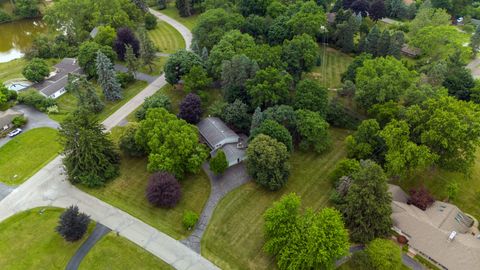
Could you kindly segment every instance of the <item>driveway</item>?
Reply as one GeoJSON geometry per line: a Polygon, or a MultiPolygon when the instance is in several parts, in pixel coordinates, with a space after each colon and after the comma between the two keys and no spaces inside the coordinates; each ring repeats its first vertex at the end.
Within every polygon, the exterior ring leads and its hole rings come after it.
{"type": "Polygon", "coordinates": [[[15,187],[9,186],[5,184],[0,182],[0,201],[2,200],[8,195],[15,189],[15,187]]]}
{"type": "MultiPolygon", "coordinates": [[[[158,78],[144,73],[139,72],[135,72],[135,79],[147,82],[147,83],[151,83],[155,81],[158,78]]],[[[126,73],[128,72],[128,68],[123,65],[119,64],[115,64],[114,67],[115,70],[118,71],[126,73]]]]}
{"type": "Polygon", "coordinates": [[[71,258],[66,267],[66,270],[77,270],[80,264],[84,258],[93,247],[104,235],[108,234],[111,230],[107,227],[100,223],[96,223],[95,229],[92,233],[76,252],[72,258],[71,258]]]}
{"type": "MultiPolygon", "coordinates": [[[[46,127],[57,129],[59,128],[59,124],[51,119],[45,114],[41,112],[30,106],[24,105],[17,105],[12,108],[13,109],[23,112],[25,117],[27,117],[28,121],[26,125],[22,128],[24,132],[35,128],[46,127]]],[[[2,146],[13,138],[6,137],[0,139],[0,147],[2,146]]]]}

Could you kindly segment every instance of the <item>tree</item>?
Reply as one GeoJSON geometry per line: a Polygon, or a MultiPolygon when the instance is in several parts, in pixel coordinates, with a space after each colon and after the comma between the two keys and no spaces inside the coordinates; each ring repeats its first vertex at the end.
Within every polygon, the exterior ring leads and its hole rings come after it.
{"type": "Polygon", "coordinates": [[[369,12],[370,17],[375,21],[377,21],[387,16],[387,13],[384,1],[382,0],[376,0],[370,5],[369,12]]]}
{"type": "Polygon", "coordinates": [[[98,26],[98,31],[96,35],[93,39],[93,41],[101,45],[113,47],[116,36],[116,32],[114,28],[108,25],[105,26],[101,25],[103,26],[98,26]]]}
{"type": "Polygon", "coordinates": [[[102,88],[106,101],[114,101],[118,100],[122,98],[121,91],[121,86],[116,77],[115,74],[112,63],[100,50],[97,54],[96,65],[97,69],[98,81],[102,88]]]}
{"type": "Polygon", "coordinates": [[[376,238],[381,237],[388,237],[390,234],[392,223],[390,216],[392,212],[391,203],[391,196],[389,192],[385,174],[380,166],[371,160],[361,161],[361,168],[353,177],[354,180],[345,198],[345,204],[339,205],[350,233],[351,240],[358,243],[367,243],[376,238]]]}
{"type": "Polygon", "coordinates": [[[370,30],[365,40],[365,52],[374,56],[378,56],[379,41],[381,36],[381,33],[377,25],[374,25],[370,30]]]}
{"type": "Polygon", "coordinates": [[[103,55],[104,55],[109,59],[111,63],[115,61],[115,53],[110,46],[101,45],[97,43],[90,41],[86,41],[80,45],[78,55],[78,63],[83,70],[89,77],[93,77],[97,76],[97,65],[96,60],[98,51],[101,51],[103,55]]]}
{"type": "Polygon", "coordinates": [[[353,178],[353,175],[358,172],[361,168],[360,163],[358,160],[354,159],[342,159],[341,161],[336,164],[335,168],[331,174],[329,176],[330,180],[336,185],[333,186],[337,186],[337,184],[340,179],[341,178],[347,176],[345,177],[353,178]]]}
{"type": "Polygon", "coordinates": [[[264,120],[259,126],[252,130],[250,136],[250,141],[260,134],[268,135],[270,137],[284,144],[289,152],[293,152],[292,136],[286,128],[275,121],[271,120],[264,120]]]}
{"type": "Polygon", "coordinates": [[[394,101],[398,101],[405,91],[413,82],[416,76],[416,73],[407,69],[400,61],[392,57],[388,56],[388,57],[365,60],[362,67],[358,68],[356,72],[356,88],[355,99],[361,107],[368,108],[378,103],[383,103],[391,100],[394,101]]]}
{"type": "Polygon", "coordinates": [[[246,88],[246,81],[254,77],[259,68],[256,62],[250,59],[244,55],[235,55],[231,60],[227,60],[222,63],[222,73],[221,75],[222,87],[224,98],[227,102],[234,102],[237,98],[244,102],[247,103],[249,100],[246,88]]]}
{"type": "Polygon", "coordinates": [[[404,32],[400,31],[397,31],[392,34],[390,42],[390,45],[388,49],[387,55],[390,55],[398,59],[402,58],[401,57],[401,49],[405,42],[404,32]]]}
{"type": "Polygon", "coordinates": [[[60,216],[58,224],[55,229],[66,241],[70,242],[74,242],[80,240],[84,236],[87,231],[90,220],[89,216],[83,213],[79,212],[78,206],[72,205],[65,210],[60,216]]]}
{"type": "Polygon", "coordinates": [[[407,8],[405,4],[402,0],[385,0],[385,4],[387,12],[387,15],[394,18],[400,18],[400,19],[405,17],[407,10],[407,8]]]}
{"type": "Polygon", "coordinates": [[[319,113],[306,110],[296,110],[297,127],[297,131],[301,140],[300,144],[300,148],[305,151],[308,149],[313,149],[316,153],[321,153],[328,149],[331,143],[331,139],[328,132],[329,124],[323,119],[319,113]]]}
{"type": "Polygon", "coordinates": [[[183,76],[184,86],[184,90],[188,92],[200,91],[208,89],[211,85],[212,83],[212,79],[208,77],[208,75],[204,68],[201,66],[195,65],[197,66],[193,66],[187,74],[183,76]]]}
{"type": "Polygon", "coordinates": [[[251,141],[247,150],[247,167],[248,173],[253,177],[254,181],[269,190],[278,190],[286,184],[290,173],[290,166],[288,162],[289,158],[288,150],[284,144],[264,134],[261,134],[251,141]]]}
{"type": "MultiPolygon", "coordinates": [[[[464,66],[463,63],[458,63],[458,61],[452,60],[447,63],[447,70],[445,78],[442,84],[447,89],[449,94],[461,100],[470,100],[470,97],[472,90],[475,86],[475,82],[472,76],[471,71],[464,66]]],[[[460,57],[460,54],[455,54],[451,57],[460,57]]]]}
{"type": "Polygon", "coordinates": [[[312,209],[307,209],[304,214],[300,214],[300,199],[296,194],[292,193],[283,197],[264,213],[265,224],[264,229],[266,241],[264,247],[267,252],[276,257],[277,263],[279,269],[329,269],[334,267],[335,260],[343,256],[347,253],[349,245],[348,238],[348,233],[344,226],[342,218],[339,212],[332,208],[324,208],[319,212],[314,213],[312,209]]]}
{"type": "Polygon", "coordinates": [[[245,19],[245,23],[243,25],[241,29],[242,33],[245,33],[250,35],[254,37],[257,42],[264,42],[267,40],[267,36],[268,30],[270,24],[269,20],[265,17],[263,17],[256,15],[250,15],[245,19]]]}
{"type": "Polygon", "coordinates": [[[325,117],[327,112],[328,104],[328,92],[326,88],[321,86],[315,81],[309,79],[305,79],[300,81],[297,85],[295,97],[294,102],[294,109],[302,109],[317,112],[323,117],[325,117]]]}
{"type": "Polygon", "coordinates": [[[157,5],[159,10],[163,10],[167,8],[167,1],[165,0],[157,0],[157,5]]]}
{"type": "Polygon", "coordinates": [[[164,68],[166,81],[171,84],[177,84],[182,77],[183,76],[189,73],[190,69],[194,66],[202,66],[202,61],[198,55],[192,52],[183,49],[179,50],[170,56],[167,61],[164,68]]]}
{"type": "Polygon", "coordinates": [[[457,197],[459,191],[459,187],[458,182],[454,181],[450,181],[446,186],[446,192],[448,197],[446,198],[449,200],[455,200],[457,197]]]}
{"type": "Polygon", "coordinates": [[[145,28],[148,30],[152,30],[156,28],[157,26],[157,17],[152,14],[148,12],[145,15],[145,28]]]}
{"type": "Polygon", "coordinates": [[[188,17],[193,15],[193,1],[191,0],[176,0],[175,3],[175,4],[180,16],[183,17],[188,17]]]}
{"type": "Polygon", "coordinates": [[[117,35],[116,39],[114,43],[114,48],[117,55],[120,60],[125,60],[127,45],[130,45],[136,57],[138,57],[140,52],[140,43],[139,41],[131,29],[127,27],[122,27],[124,28],[119,28],[117,31],[117,35]]]}
{"type": "Polygon", "coordinates": [[[179,106],[180,113],[179,111],[178,117],[185,120],[186,121],[191,124],[195,124],[199,122],[202,112],[201,105],[201,101],[199,96],[193,93],[189,93],[182,101],[179,106]]]}
{"type": "Polygon", "coordinates": [[[222,111],[221,117],[228,125],[233,126],[234,129],[244,132],[248,132],[250,125],[251,120],[248,111],[248,106],[240,100],[238,99],[231,103],[227,104],[222,111]]]}
{"type": "Polygon", "coordinates": [[[65,88],[67,91],[73,93],[77,97],[78,103],[78,108],[84,108],[89,111],[94,113],[98,113],[103,110],[105,105],[98,96],[92,83],[87,80],[85,76],[73,74],[68,74],[68,82],[65,88]]]}
{"type": "Polygon", "coordinates": [[[287,25],[291,31],[292,35],[298,35],[307,34],[312,37],[316,37],[320,32],[322,28],[326,26],[326,16],[322,8],[313,1],[306,1],[298,7],[298,11],[293,14],[287,22],[287,25]]]}
{"type": "Polygon", "coordinates": [[[280,106],[276,106],[270,107],[263,112],[263,120],[269,120],[267,119],[273,120],[277,122],[287,128],[291,134],[295,134],[297,127],[297,118],[296,113],[292,107],[287,105],[278,105],[280,106]]]}
{"type": "Polygon", "coordinates": [[[209,165],[210,165],[210,170],[216,174],[222,174],[227,169],[229,165],[225,155],[224,151],[220,149],[220,150],[217,151],[215,156],[211,158],[209,165]]]}
{"type": "Polygon", "coordinates": [[[451,16],[443,9],[437,9],[426,6],[428,5],[423,5],[418,11],[415,17],[412,21],[410,25],[410,33],[414,36],[422,29],[429,26],[446,26],[451,24],[451,16]]]}
{"type": "Polygon", "coordinates": [[[309,71],[317,63],[318,57],[318,47],[313,38],[306,34],[301,34],[303,35],[296,36],[291,40],[285,40],[282,47],[282,59],[286,62],[287,66],[287,70],[292,76],[298,80],[300,76],[303,71],[309,71]]]}
{"type": "Polygon", "coordinates": [[[193,39],[192,43],[197,44],[199,49],[206,48],[209,52],[213,47],[214,45],[218,43],[225,33],[231,30],[239,29],[243,22],[244,18],[240,14],[232,12],[228,12],[220,7],[215,9],[208,10],[199,16],[198,20],[196,25],[192,31],[193,39]]]}
{"type": "Polygon", "coordinates": [[[156,49],[154,44],[144,29],[143,28],[138,31],[139,35],[140,47],[140,57],[143,63],[143,64],[148,66],[150,71],[152,71],[152,67],[156,58],[156,49]]]}
{"type": "Polygon", "coordinates": [[[422,186],[418,188],[410,190],[410,196],[408,200],[408,203],[414,205],[420,209],[424,211],[435,202],[435,200],[430,193],[425,187],[422,186]]]}
{"type": "Polygon", "coordinates": [[[480,46],[480,28],[478,25],[475,32],[471,37],[470,42],[470,48],[471,46],[473,56],[475,57],[479,50],[480,46]]]}
{"type": "Polygon", "coordinates": [[[380,38],[378,42],[378,46],[377,51],[378,55],[376,56],[387,56],[391,47],[391,38],[390,31],[388,30],[384,30],[382,33],[380,38]]]}
{"type": "Polygon", "coordinates": [[[286,40],[290,39],[293,37],[293,33],[288,24],[290,17],[285,15],[280,15],[273,20],[268,30],[267,34],[270,45],[277,45],[281,44],[286,40]]]}
{"type": "Polygon", "coordinates": [[[14,11],[15,14],[23,18],[32,18],[36,17],[41,14],[40,13],[38,6],[39,3],[38,0],[15,0],[14,11]]]}
{"type": "Polygon", "coordinates": [[[167,110],[167,111],[171,111],[171,103],[170,98],[166,95],[160,92],[158,92],[153,95],[145,99],[144,102],[141,107],[137,110],[136,115],[137,120],[141,120],[145,119],[146,114],[148,110],[148,109],[155,108],[163,108],[167,110]]]}
{"type": "Polygon", "coordinates": [[[167,172],[156,172],[149,177],[149,181],[146,190],[146,197],[149,203],[157,207],[166,208],[172,208],[178,204],[181,198],[181,187],[176,178],[171,174],[167,172]]]}
{"type": "Polygon", "coordinates": [[[359,30],[359,26],[358,21],[355,16],[351,15],[348,20],[337,24],[335,33],[336,41],[336,45],[341,48],[342,52],[349,53],[354,51],[355,49],[354,37],[356,32],[359,30]]]}
{"type": "Polygon", "coordinates": [[[289,89],[292,82],[292,77],[287,73],[271,67],[263,70],[258,70],[253,79],[247,80],[247,92],[251,99],[252,106],[257,107],[266,108],[286,102],[289,96],[289,89]]]}
{"type": "Polygon", "coordinates": [[[131,157],[141,157],[146,155],[146,151],[144,147],[143,146],[138,144],[135,140],[136,133],[138,129],[138,123],[134,122],[130,122],[126,127],[121,136],[119,140],[119,147],[122,152],[127,155],[131,157]]]}
{"type": "Polygon", "coordinates": [[[132,0],[132,1],[138,9],[142,10],[144,12],[148,12],[148,7],[144,0],[132,0]]]}
{"type": "Polygon", "coordinates": [[[136,72],[138,69],[140,65],[140,63],[133,51],[133,49],[131,45],[127,44],[125,46],[125,60],[128,72],[130,74],[135,77],[136,72]]]}
{"type": "Polygon", "coordinates": [[[265,15],[267,8],[272,1],[273,0],[242,0],[238,2],[238,6],[239,10],[244,17],[246,17],[252,14],[263,16],[265,15]]]}
{"type": "Polygon", "coordinates": [[[355,158],[360,160],[365,159],[373,159],[379,161],[383,161],[384,144],[385,144],[379,134],[380,130],[380,126],[375,119],[369,119],[363,121],[358,127],[353,135],[349,135],[346,139],[347,154],[349,158],[355,158]]]}
{"type": "Polygon", "coordinates": [[[347,68],[347,69],[341,76],[341,82],[350,81],[354,83],[355,83],[357,69],[361,67],[363,67],[365,60],[372,59],[372,54],[363,53],[358,56],[355,57],[352,62],[347,68]]]}
{"type": "Polygon", "coordinates": [[[375,269],[380,270],[400,270],[402,267],[402,253],[400,247],[395,244],[392,240],[386,239],[377,238],[368,244],[365,251],[368,256],[370,262],[375,269]]]}
{"type": "Polygon", "coordinates": [[[94,117],[91,112],[79,109],[67,117],[60,125],[60,134],[64,148],[63,155],[63,164],[67,172],[68,180],[74,184],[80,183],[90,187],[98,187],[103,185],[109,180],[118,176],[120,159],[113,143],[104,132],[104,128],[94,117]]]}
{"type": "Polygon", "coordinates": [[[37,58],[33,58],[33,59],[29,61],[22,71],[22,75],[28,80],[32,81],[33,82],[40,82],[44,80],[49,74],[50,72],[49,67],[46,61],[42,59],[37,58]]]}
{"type": "Polygon", "coordinates": [[[176,178],[181,178],[187,173],[195,173],[199,171],[201,165],[208,155],[208,152],[204,145],[199,143],[199,136],[197,128],[172,114],[163,108],[154,108],[148,110],[145,119],[141,121],[135,139],[138,144],[144,146],[149,155],[147,168],[149,172],[165,171],[173,174],[176,178]]]}
{"type": "Polygon", "coordinates": [[[360,14],[364,17],[368,15],[369,5],[369,3],[365,0],[355,0],[350,7],[355,13],[360,14]]]}

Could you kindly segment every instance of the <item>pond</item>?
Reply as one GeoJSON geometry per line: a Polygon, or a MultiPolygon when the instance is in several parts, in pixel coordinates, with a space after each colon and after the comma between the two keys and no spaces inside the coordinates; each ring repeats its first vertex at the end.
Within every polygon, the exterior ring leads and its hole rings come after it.
{"type": "Polygon", "coordinates": [[[31,20],[20,20],[8,23],[0,24],[0,63],[11,61],[11,60],[23,57],[25,51],[30,47],[34,37],[36,34],[46,32],[47,28],[45,24],[39,19],[35,19],[31,20]]]}

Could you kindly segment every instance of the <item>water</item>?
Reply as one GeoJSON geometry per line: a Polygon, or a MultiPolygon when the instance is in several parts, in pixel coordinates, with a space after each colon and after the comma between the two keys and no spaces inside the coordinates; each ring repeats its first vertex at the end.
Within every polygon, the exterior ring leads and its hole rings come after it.
{"type": "Polygon", "coordinates": [[[31,86],[32,84],[31,82],[25,81],[20,81],[18,82],[14,82],[7,85],[6,85],[9,90],[13,90],[18,92],[19,91],[23,90],[31,86]]]}
{"type": "Polygon", "coordinates": [[[8,23],[0,24],[0,63],[11,61],[11,60],[23,57],[25,51],[30,47],[34,37],[36,34],[46,32],[46,25],[39,19],[33,19],[31,20],[21,20],[8,23]]]}

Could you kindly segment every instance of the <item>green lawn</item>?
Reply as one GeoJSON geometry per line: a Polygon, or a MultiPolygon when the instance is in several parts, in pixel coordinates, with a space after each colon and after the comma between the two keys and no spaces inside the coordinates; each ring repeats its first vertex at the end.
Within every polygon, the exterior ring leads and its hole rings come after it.
{"type": "MultiPolygon", "coordinates": [[[[3,82],[14,79],[25,79],[23,75],[22,76],[22,71],[24,67],[27,63],[28,61],[24,58],[19,58],[21,59],[16,59],[8,62],[2,63],[0,63],[0,81],[3,82]]],[[[57,59],[48,59],[47,62],[48,63],[50,67],[58,63],[60,61],[57,59]]],[[[53,70],[52,67],[51,70],[53,70]]]]}
{"type": "Polygon", "coordinates": [[[188,17],[180,17],[180,16],[176,7],[175,6],[175,2],[169,2],[168,5],[167,9],[162,10],[158,10],[162,13],[176,20],[181,23],[189,29],[192,30],[196,24],[199,14],[195,14],[195,15],[188,17]]]}
{"type": "Polygon", "coordinates": [[[139,69],[138,71],[144,73],[148,74],[152,76],[159,76],[163,73],[163,69],[165,64],[166,63],[168,58],[166,57],[156,57],[152,66],[152,69],[149,68],[151,67],[142,64],[139,69]]]}
{"type": "Polygon", "coordinates": [[[163,53],[173,53],[180,49],[185,48],[185,42],[183,38],[179,32],[173,27],[167,23],[163,21],[158,21],[157,27],[153,30],[150,30],[148,33],[150,37],[159,51],[163,53]]]}
{"type": "MultiPolygon", "coordinates": [[[[98,117],[101,121],[105,119],[117,110],[147,86],[147,83],[143,81],[136,81],[136,82],[129,84],[126,89],[123,90],[123,99],[119,101],[115,102],[106,102],[104,110],[98,114],[98,117]]],[[[63,95],[57,99],[58,109],[59,107],[59,113],[55,114],[50,114],[49,117],[58,122],[62,122],[68,114],[76,109],[77,105],[77,99],[72,93],[68,93],[68,92],[63,95]]],[[[97,87],[97,93],[102,100],[104,100],[103,94],[101,88],[97,87]]]]}
{"type": "Polygon", "coordinates": [[[19,135],[9,142],[0,148],[0,182],[11,185],[16,185],[20,184],[34,174],[41,168],[58,155],[62,148],[58,140],[58,131],[51,128],[36,128],[19,135]]]}
{"type": "Polygon", "coordinates": [[[147,251],[126,239],[118,236],[117,236],[112,232],[103,237],[89,252],[80,265],[79,269],[92,270],[119,269],[149,269],[168,270],[173,268],[147,251]]]}
{"type": "MultiPolygon", "coordinates": [[[[188,93],[184,91],[179,89],[175,89],[172,85],[167,84],[167,85],[163,87],[160,91],[165,94],[170,98],[172,104],[173,112],[178,114],[179,109],[179,105],[188,93]]],[[[202,92],[206,94],[199,94],[202,99],[202,108],[205,114],[208,108],[213,102],[223,100],[221,89],[213,88],[202,92]]]]}
{"type": "MultiPolygon", "coordinates": [[[[350,260],[343,264],[339,267],[338,266],[337,270],[358,270],[355,265],[353,260],[351,258],[350,260]]],[[[412,269],[402,264],[401,269],[402,270],[409,270],[412,269]]]]}
{"type": "Polygon", "coordinates": [[[333,144],[331,152],[321,155],[309,153],[294,152],[291,159],[292,170],[290,179],[285,187],[275,192],[269,192],[252,182],[238,188],[227,195],[219,204],[216,209],[202,240],[202,254],[223,269],[275,269],[275,261],[262,250],[264,242],[263,235],[263,212],[283,195],[291,192],[295,192],[302,197],[303,207],[311,207],[317,210],[327,205],[329,200],[331,185],[327,178],[328,174],[334,169],[336,163],[346,155],[344,140],[349,131],[332,129],[333,144]]]}
{"type": "Polygon", "coordinates": [[[323,45],[319,45],[319,52],[321,60],[321,65],[314,68],[307,76],[315,79],[322,85],[328,88],[341,88],[341,74],[346,71],[349,65],[353,61],[352,57],[337,50],[329,47],[324,47],[323,45]]]}
{"type": "MultiPolygon", "coordinates": [[[[191,210],[200,214],[211,190],[208,178],[203,171],[195,175],[191,175],[180,181],[182,188],[182,198],[179,204],[173,209],[163,209],[154,207],[149,204],[145,197],[145,191],[150,173],[146,171],[147,163],[146,158],[131,158],[122,156],[120,174],[118,178],[111,181],[105,187],[92,189],[86,187],[78,186],[83,190],[93,195],[106,202],[123,210],[147,223],[165,233],[177,239],[186,237],[190,232],[184,229],[182,225],[182,215],[185,210],[191,210]]],[[[112,130],[112,137],[117,138],[122,132],[122,127],[117,127],[112,130]]]]}
{"type": "MultiPolygon", "coordinates": [[[[68,243],[58,234],[54,231],[59,217],[64,209],[52,208],[48,208],[41,214],[42,208],[36,208],[18,214],[0,223],[0,269],[6,270],[23,269],[47,270],[58,269],[64,269],[70,259],[84,240],[73,243],[68,243]]],[[[95,226],[92,221],[87,236],[95,226]]]]}

